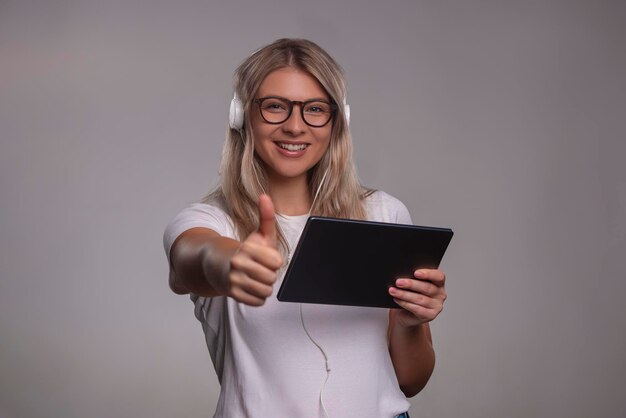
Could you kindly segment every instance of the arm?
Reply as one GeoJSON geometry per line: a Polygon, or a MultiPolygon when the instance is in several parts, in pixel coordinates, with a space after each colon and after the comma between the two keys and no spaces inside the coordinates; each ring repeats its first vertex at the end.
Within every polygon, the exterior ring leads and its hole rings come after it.
{"type": "Polygon", "coordinates": [[[408,328],[400,326],[394,326],[395,318],[398,310],[390,310],[389,341],[389,350],[400,387],[404,394],[408,397],[414,396],[422,390],[426,385],[434,369],[435,361],[435,354],[432,345],[432,341],[428,323],[408,328]]]}
{"type": "Polygon", "coordinates": [[[224,283],[228,280],[229,264],[231,258],[235,254],[241,243],[235,240],[221,236],[216,232],[207,228],[192,228],[182,233],[174,242],[170,251],[170,267],[169,284],[172,291],[178,294],[186,294],[192,292],[201,296],[216,296],[220,294],[217,289],[222,288],[224,283]]]}
{"type": "Polygon", "coordinates": [[[394,309],[390,311],[388,334],[390,355],[401,389],[407,397],[411,397],[422,391],[434,370],[435,358],[429,324],[443,309],[443,304],[447,296],[445,290],[445,275],[439,270],[416,270],[414,279],[397,279],[396,287],[392,287],[388,290],[396,302],[404,309],[394,309]]]}
{"type": "Polygon", "coordinates": [[[229,296],[240,302],[259,307],[272,292],[272,286],[276,279],[276,271],[282,266],[282,257],[276,247],[276,236],[274,210],[271,200],[266,196],[261,196],[259,200],[260,222],[259,229],[251,234],[242,242],[221,236],[216,232],[207,228],[193,228],[182,233],[176,240],[170,250],[170,288],[178,294],[194,293],[203,296],[211,296],[224,295],[229,296]]]}

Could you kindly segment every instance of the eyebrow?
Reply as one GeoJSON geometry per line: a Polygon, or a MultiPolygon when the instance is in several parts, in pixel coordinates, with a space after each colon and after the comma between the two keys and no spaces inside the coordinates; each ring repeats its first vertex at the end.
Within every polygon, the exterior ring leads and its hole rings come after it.
{"type": "Polygon", "coordinates": [[[272,98],[281,99],[292,102],[302,102],[302,103],[306,102],[317,101],[329,103],[333,103],[331,99],[316,97],[304,100],[292,100],[288,98],[282,96],[274,95],[267,95],[265,96],[260,96],[259,99],[272,98]]]}

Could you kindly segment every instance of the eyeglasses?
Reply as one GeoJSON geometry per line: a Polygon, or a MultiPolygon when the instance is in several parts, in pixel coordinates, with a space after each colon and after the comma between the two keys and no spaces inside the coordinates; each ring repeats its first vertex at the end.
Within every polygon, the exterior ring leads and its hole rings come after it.
{"type": "Polygon", "coordinates": [[[260,113],[265,122],[272,124],[281,124],[288,120],[292,113],[294,105],[299,105],[301,117],[306,124],[312,127],[323,127],[330,121],[337,109],[336,104],[317,99],[304,101],[291,101],[285,98],[273,96],[269,96],[252,100],[259,105],[260,113]]]}

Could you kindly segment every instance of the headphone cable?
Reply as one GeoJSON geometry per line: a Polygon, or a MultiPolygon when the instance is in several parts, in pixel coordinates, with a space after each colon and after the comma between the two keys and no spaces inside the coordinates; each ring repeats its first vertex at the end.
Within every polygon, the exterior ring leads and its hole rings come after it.
{"type": "Polygon", "coordinates": [[[326,377],[320,390],[320,402],[324,416],[329,418],[329,416],[324,403],[323,395],[325,387],[330,375],[331,370],[328,357],[326,353],[319,343],[318,344],[310,334],[305,324],[303,313],[303,306],[304,305],[300,304],[300,317],[303,329],[310,340],[319,350],[322,354],[325,361],[326,377]]]}

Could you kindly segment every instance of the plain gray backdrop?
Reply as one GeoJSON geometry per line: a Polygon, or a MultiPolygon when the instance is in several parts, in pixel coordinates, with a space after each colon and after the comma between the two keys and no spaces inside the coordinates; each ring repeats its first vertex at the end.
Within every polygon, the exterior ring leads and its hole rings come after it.
{"type": "Polygon", "coordinates": [[[288,1],[206,1],[90,0],[25,1],[1,0],[0,11],[0,417],[212,417],[219,389],[200,328],[188,297],[174,295],[167,287],[167,264],[161,241],[164,227],[180,208],[198,199],[216,184],[234,68],[253,50],[280,37],[308,37],[329,51],[345,68],[348,79],[356,163],[363,183],[389,192],[405,202],[416,224],[451,227],[457,232],[442,265],[448,276],[449,301],[432,326],[438,362],[428,387],[411,401],[414,417],[625,417],[626,335],[626,168],[626,3],[622,1],[288,1]]]}

